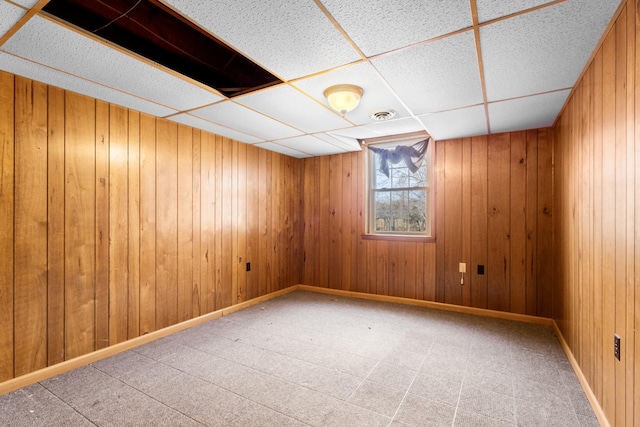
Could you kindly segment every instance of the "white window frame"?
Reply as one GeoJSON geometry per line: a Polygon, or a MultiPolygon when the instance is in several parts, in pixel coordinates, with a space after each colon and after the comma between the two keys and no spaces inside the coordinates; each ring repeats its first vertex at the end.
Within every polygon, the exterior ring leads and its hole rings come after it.
{"type": "MultiPolygon", "coordinates": [[[[377,190],[374,186],[375,182],[375,172],[378,167],[378,156],[372,151],[365,148],[365,178],[366,182],[365,211],[365,232],[363,236],[366,239],[435,241],[435,184],[434,179],[435,151],[434,147],[435,142],[432,138],[429,143],[424,161],[427,171],[427,182],[426,187],[408,187],[412,188],[426,188],[426,199],[425,214],[427,218],[426,231],[420,232],[375,231],[375,212],[374,203],[377,190]]],[[[365,146],[373,145],[385,148],[392,148],[398,145],[412,145],[429,137],[424,131],[410,134],[364,140],[363,142],[365,146]]]]}

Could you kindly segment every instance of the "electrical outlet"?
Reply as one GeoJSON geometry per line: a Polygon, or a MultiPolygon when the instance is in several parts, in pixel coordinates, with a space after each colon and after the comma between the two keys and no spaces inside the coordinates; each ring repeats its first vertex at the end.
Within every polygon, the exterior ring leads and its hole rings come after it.
{"type": "Polygon", "coordinates": [[[251,271],[251,266],[250,262],[247,262],[246,265],[246,270],[247,272],[251,271]]]}
{"type": "Polygon", "coordinates": [[[462,273],[466,273],[466,263],[459,263],[459,272],[462,273]]]}
{"type": "Polygon", "coordinates": [[[480,275],[484,275],[485,273],[485,266],[483,265],[477,265],[477,274],[480,275]]]}
{"type": "Polygon", "coordinates": [[[615,334],[614,335],[614,356],[619,360],[620,360],[621,354],[621,339],[619,335],[615,334]]]}

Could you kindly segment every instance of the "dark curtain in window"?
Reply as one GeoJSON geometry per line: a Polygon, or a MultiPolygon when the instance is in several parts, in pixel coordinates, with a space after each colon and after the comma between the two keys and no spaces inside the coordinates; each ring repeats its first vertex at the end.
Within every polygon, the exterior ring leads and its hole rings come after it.
{"type": "Polygon", "coordinates": [[[403,161],[412,173],[415,173],[420,167],[424,159],[431,137],[411,145],[399,145],[394,148],[390,148],[386,149],[373,146],[369,146],[368,148],[379,156],[380,162],[380,171],[389,177],[389,163],[393,164],[397,164],[403,161]]]}

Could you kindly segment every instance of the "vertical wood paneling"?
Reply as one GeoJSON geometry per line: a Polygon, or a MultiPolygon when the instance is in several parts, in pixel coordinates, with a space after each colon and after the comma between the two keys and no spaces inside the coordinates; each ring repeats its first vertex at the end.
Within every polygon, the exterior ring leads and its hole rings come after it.
{"type": "Polygon", "coordinates": [[[156,119],[142,113],[140,123],[140,246],[140,334],[143,335],[156,330],[156,202],[156,119]]]}
{"type": "Polygon", "coordinates": [[[510,275],[509,279],[511,292],[510,311],[524,314],[526,310],[526,272],[525,268],[527,227],[526,218],[527,151],[526,142],[526,132],[515,132],[511,133],[510,156],[510,229],[509,233],[510,239],[510,251],[509,255],[510,275]]]}
{"type": "Polygon", "coordinates": [[[96,101],[95,112],[95,223],[95,239],[96,243],[95,266],[95,334],[96,348],[101,349],[109,346],[109,253],[110,249],[109,238],[110,227],[109,222],[110,211],[109,206],[109,167],[110,151],[109,134],[110,130],[109,121],[110,108],[108,103],[101,101],[96,101]]]}
{"type": "Polygon", "coordinates": [[[537,247],[537,219],[538,187],[537,183],[538,177],[538,143],[537,139],[538,135],[538,131],[528,131],[526,138],[526,233],[525,278],[526,287],[525,294],[525,313],[532,315],[537,314],[537,272],[538,268],[537,247]]]}
{"type": "MultiPolygon", "coordinates": [[[[537,295],[537,282],[528,287],[528,281],[535,281],[540,270],[547,269],[546,277],[552,281],[549,265],[552,252],[551,206],[552,200],[551,145],[546,143],[546,130],[533,131],[441,141],[435,144],[435,210],[436,242],[397,241],[363,238],[366,191],[366,152],[305,159],[303,165],[304,194],[303,198],[304,228],[304,279],[306,284],[351,290],[481,307],[500,306],[502,310],[538,314],[545,304],[551,304],[551,299],[537,295]],[[547,204],[542,214],[546,220],[541,228],[549,235],[542,239],[538,239],[538,197],[547,204]],[[490,229],[488,216],[489,188],[496,214],[490,229]],[[468,263],[464,286],[460,284],[459,261],[468,263]],[[491,243],[494,249],[494,261],[489,263],[488,250],[491,243]],[[542,142],[541,164],[538,161],[538,135],[542,142]],[[485,265],[485,274],[477,275],[477,265],[485,265]],[[342,248],[342,257],[333,256],[336,247],[342,248]],[[331,237],[322,236],[322,230],[330,230],[331,237]],[[334,276],[335,270],[343,273],[334,276]]],[[[553,288],[550,282],[543,287],[551,294],[553,288]]]]}
{"type": "Polygon", "coordinates": [[[472,199],[471,194],[471,171],[472,163],[471,146],[472,142],[471,138],[464,138],[462,142],[462,172],[461,181],[462,185],[461,200],[462,218],[461,229],[462,233],[461,242],[461,254],[460,261],[466,263],[467,270],[464,276],[464,284],[461,285],[462,298],[461,299],[461,305],[470,306],[471,302],[471,288],[473,273],[473,264],[471,264],[471,217],[472,213],[471,204],[472,199]]]}
{"type": "Polygon", "coordinates": [[[461,275],[459,271],[459,263],[463,261],[462,256],[463,235],[462,230],[462,151],[462,139],[448,141],[444,145],[444,182],[441,187],[444,191],[445,214],[437,222],[444,222],[444,239],[438,239],[437,244],[445,246],[443,253],[444,259],[444,302],[452,304],[462,304],[462,294],[461,275]]]}
{"type": "Polygon", "coordinates": [[[127,300],[127,337],[131,339],[140,335],[139,319],[140,315],[140,192],[140,113],[128,110],[128,151],[127,155],[128,183],[128,193],[127,197],[128,213],[128,269],[127,300]]]}
{"type": "Polygon", "coordinates": [[[258,296],[259,289],[258,276],[256,270],[259,257],[259,249],[257,236],[259,235],[259,189],[259,169],[258,162],[260,150],[252,146],[247,146],[246,175],[247,185],[247,218],[246,261],[251,263],[251,271],[246,273],[246,287],[245,296],[247,300],[258,296]]]}
{"type": "Polygon", "coordinates": [[[128,133],[128,113],[126,108],[110,105],[109,116],[109,257],[109,328],[108,333],[109,345],[125,341],[128,334],[128,290],[129,279],[128,275],[129,259],[128,247],[129,239],[128,233],[129,227],[128,218],[129,210],[128,201],[129,197],[128,180],[128,133]]]}
{"type": "Polygon", "coordinates": [[[491,166],[488,172],[488,254],[487,271],[489,287],[488,292],[488,308],[499,310],[508,310],[510,301],[510,273],[508,260],[510,252],[510,243],[509,239],[510,227],[509,215],[510,197],[509,192],[504,190],[505,183],[510,182],[510,134],[505,134],[489,135],[488,148],[488,162],[491,166]]]}
{"type": "Polygon", "coordinates": [[[178,175],[177,192],[178,198],[177,202],[178,208],[177,214],[178,228],[178,258],[177,303],[178,321],[188,320],[193,317],[192,297],[193,269],[193,167],[193,140],[192,129],[179,124],[177,140],[178,160],[177,171],[178,175]]]}
{"type": "Polygon", "coordinates": [[[66,346],[65,357],[69,359],[95,350],[96,326],[95,322],[96,272],[95,264],[96,248],[95,222],[96,214],[96,175],[95,171],[96,155],[96,123],[95,119],[96,103],[93,99],[67,92],[65,103],[65,281],[65,306],[66,346]]]}
{"type": "Polygon", "coordinates": [[[21,375],[45,367],[47,363],[47,344],[41,332],[47,327],[47,187],[39,184],[47,181],[47,86],[18,76],[15,84],[16,92],[15,107],[16,113],[15,136],[15,200],[14,287],[15,333],[15,375],[21,375]]]}
{"type": "Polygon", "coordinates": [[[216,203],[215,170],[215,136],[203,132],[201,135],[201,274],[200,305],[201,314],[215,310],[215,289],[214,285],[215,273],[215,237],[216,233],[215,226],[216,203]]]}
{"type": "Polygon", "coordinates": [[[0,251],[0,378],[0,382],[203,314],[268,292],[302,282],[302,161],[106,103],[0,72],[0,251]],[[257,270],[250,284],[244,265],[249,258],[257,270]]]}
{"type": "Polygon", "coordinates": [[[329,229],[323,229],[328,231],[329,241],[329,264],[331,271],[328,286],[334,288],[343,289],[342,284],[343,257],[342,253],[343,233],[342,227],[344,214],[343,207],[343,188],[342,184],[343,178],[342,160],[344,156],[329,156],[329,186],[328,190],[329,208],[329,229]]]}
{"type": "Polygon", "coordinates": [[[472,143],[471,180],[471,274],[471,306],[482,308],[488,308],[487,252],[488,232],[487,225],[488,217],[487,212],[488,192],[487,188],[488,180],[487,145],[487,136],[473,137],[472,143]],[[483,265],[486,272],[482,275],[477,274],[477,265],[483,265]]]}
{"type": "Polygon", "coordinates": [[[63,89],[48,87],[48,94],[48,197],[47,242],[48,260],[47,315],[48,319],[47,326],[47,364],[52,365],[64,361],[65,338],[64,333],[64,285],[65,281],[64,270],[64,158],[64,100],[65,96],[63,89]]]}
{"type": "Polygon", "coordinates": [[[14,135],[15,122],[14,118],[15,80],[13,75],[0,71],[0,215],[3,219],[0,223],[0,251],[3,255],[0,259],[0,328],[3,332],[0,336],[0,381],[4,381],[14,377],[14,309],[13,305],[14,295],[14,257],[13,253],[14,243],[14,135]]]}
{"type": "Polygon", "coordinates": [[[201,157],[201,139],[202,131],[193,128],[193,146],[192,150],[193,154],[192,165],[192,197],[193,201],[192,210],[193,246],[192,248],[193,264],[191,297],[192,301],[192,313],[193,317],[198,317],[202,312],[202,303],[201,299],[202,283],[201,253],[202,245],[201,227],[202,209],[201,176],[202,172],[201,157]]]}
{"type": "Polygon", "coordinates": [[[178,294],[177,283],[178,279],[177,212],[177,124],[163,120],[158,120],[156,138],[156,175],[157,191],[162,191],[162,196],[156,198],[156,319],[156,326],[159,329],[177,323],[178,317],[178,294]]]}
{"type": "MultiPolygon", "coordinates": [[[[558,215],[554,217],[556,260],[555,269],[554,316],[603,410],[609,424],[613,426],[631,426],[639,423],[638,374],[638,313],[637,281],[638,261],[638,204],[640,197],[638,189],[639,149],[637,141],[640,133],[636,125],[640,95],[636,77],[640,68],[637,59],[638,46],[637,33],[639,26],[636,2],[626,2],[563,111],[554,130],[555,183],[554,190],[557,195],[554,208],[558,215]],[[614,358],[612,348],[614,332],[621,336],[621,361],[614,358]]],[[[538,283],[543,284],[543,278],[538,277],[538,283]]]]}

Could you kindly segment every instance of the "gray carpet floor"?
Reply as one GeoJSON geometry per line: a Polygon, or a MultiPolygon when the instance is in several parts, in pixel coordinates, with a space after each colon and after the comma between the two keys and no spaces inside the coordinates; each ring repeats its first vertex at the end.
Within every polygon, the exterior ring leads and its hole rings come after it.
{"type": "Polygon", "coordinates": [[[298,291],[209,322],[0,397],[0,426],[395,426],[599,426],[595,415],[552,329],[548,327],[395,304],[352,299],[298,291]]]}

